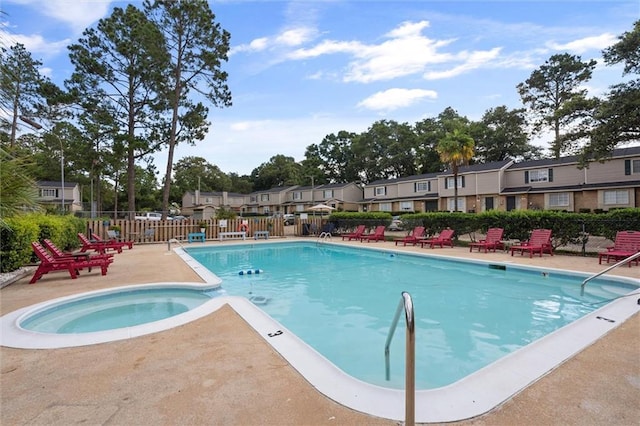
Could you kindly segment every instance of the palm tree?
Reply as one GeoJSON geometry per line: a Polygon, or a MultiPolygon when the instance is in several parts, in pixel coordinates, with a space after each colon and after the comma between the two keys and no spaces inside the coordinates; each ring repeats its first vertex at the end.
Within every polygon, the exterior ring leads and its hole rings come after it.
{"type": "Polygon", "coordinates": [[[475,144],[473,138],[460,129],[455,129],[451,132],[447,132],[444,138],[438,141],[436,148],[442,162],[446,163],[450,166],[454,176],[454,198],[455,200],[454,211],[458,211],[458,188],[457,179],[459,170],[459,166],[468,164],[469,160],[473,157],[475,144]]]}

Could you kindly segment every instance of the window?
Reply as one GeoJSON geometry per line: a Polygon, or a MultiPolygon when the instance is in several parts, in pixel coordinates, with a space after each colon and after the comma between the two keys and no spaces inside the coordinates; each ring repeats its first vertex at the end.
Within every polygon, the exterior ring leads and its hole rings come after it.
{"type": "Polygon", "coordinates": [[[392,204],[390,203],[380,203],[379,206],[380,211],[391,212],[392,210],[392,204]]]}
{"type": "Polygon", "coordinates": [[[416,182],[414,192],[426,192],[430,191],[430,182],[428,181],[422,181],[420,182],[416,182]]]}
{"type": "Polygon", "coordinates": [[[413,202],[409,201],[402,201],[400,204],[400,209],[403,211],[413,211],[413,202]]]}
{"type": "Polygon", "coordinates": [[[323,198],[328,199],[333,197],[333,190],[323,190],[323,198]]]}
{"type": "Polygon", "coordinates": [[[269,194],[261,194],[260,199],[262,201],[269,201],[269,194]]]}
{"type": "Polygon", "coordinates": [[[611,190],[609,191],[604,191],[603,197],[603,201],[605,205],[625,205],[629,204],[629,194],[628,190],[611,190]]]}
{"type": "Polygon", "coordinates": [[[569,193],[550,193],[549,196],[549,207],[568,207],[569,205],[569,193]]]}
{"type": "Polygon", "coordinates": [[[376,187],[375,190],[375,196],[382,196],[386,195],[386,187],[376,187]]]}
{"type": "MultiPolygon", "coordinates": [[[[465,201],[466,201],[464,197],[458,197],[457,210],[458,211],[464,212],[465,210],[465,201]]],[[[455,198],[452,197],[447,199],[447,209],[450,211],[455,211],[455,198]]]]}
{"type": "MultiPolygon", "coordinates": [[[[445,189],[450,188],[454,188],[454,177],[448,177],[445,181],[445,189]]],[[[464,176],[458,176],[457,181],[457,186],[458,188],[462,188],[466,185],[465,184],[464,176]]]]}
{"type": "Polygon", "coordinates": [[[302,198],[302,194],[299,190],[298,192],[293,192],[293,200],[301,200],[302,198]]]}
{"type": "Polygon", "coordinates": [[[57,194],[57,189],[41,189],[40,192],[40,196],[43,197],[55,197],[57,194]]]}
{"type": "Polygon", "coordinates": [[[553,181],[553,169],[539,169],[535,170],[525,171],[524,175],[525,183],[549,182],[553,181]]]}
{"type": "Polygon", "coordinates": [[[640,159],[636,159],[638,160],[633,160],[631,161],[632,167],[632,174],[633,172],[635,174],[640,173],[640,159]]]}
{"type": "Polygon", "coordinates": [[[256,200],[258,200],[256,196],[250,196],[250,202],[254,203],[258,201],[256,200]]]}

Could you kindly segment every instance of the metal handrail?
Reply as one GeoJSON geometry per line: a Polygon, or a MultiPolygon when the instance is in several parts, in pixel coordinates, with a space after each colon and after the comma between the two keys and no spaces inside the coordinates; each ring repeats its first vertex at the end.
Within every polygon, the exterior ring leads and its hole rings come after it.
{"type": "Polygon", "coordinates": [[[402,297],[396,310],[388,336],[385,345],[385,356],[386,380],[390,380],[390,346],[400,315],[402,309],[404,308],[406,324],[406,344],[405,389],[405,425],[413,426],[415,423],[415,326],[413,304],[411,296],[408,292],[402,292],[402,297]]]}
{"type": "Polygon", "coordinates": [[[588,282],[621,265],[632,261],[636,259],[640,258],[640,252],[638,252],[622,260],[591,276],[584,280],[581,285],[581,296],[585,295],[584,294],[584,289],[587,283],[588,282]]]}

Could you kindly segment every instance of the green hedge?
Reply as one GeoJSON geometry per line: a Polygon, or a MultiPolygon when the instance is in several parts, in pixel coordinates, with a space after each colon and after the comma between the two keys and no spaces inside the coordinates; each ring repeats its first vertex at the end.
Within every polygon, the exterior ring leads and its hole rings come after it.
{"type": "Polygon", "coordinates": [[[40,214],[27,214],[4,219],[8,227],[0,229],[0,267],[0,272],[9,272],[36,261],[31,246],[31,241],[41,241],[46,238],[51,239],[56,245],[65,250],[69,250],[80,246],[76,233],[85,231],[86,225],[85,221],[70,215],[61,216],[40,214]]]}

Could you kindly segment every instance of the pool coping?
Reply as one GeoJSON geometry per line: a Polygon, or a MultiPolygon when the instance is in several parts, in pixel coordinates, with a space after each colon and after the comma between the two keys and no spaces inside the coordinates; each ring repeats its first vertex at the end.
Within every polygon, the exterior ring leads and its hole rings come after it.
{"type": "MultiPolygon", "coordinates": [[[[456,382],[440,388],[415,391],[415,421],[422,423],[459,421],[479,416],[502,404],[620,325],[638,311],[638,304],[630,297],[622,297],[510,354],[509,354],[456,382]]],[[[282,325],[245,298],[234,296],[223,296],[228,304],[277,351],[315,388],[329,398],[348,407],[371,415],[394,420],[403,420],[405,416],[405,391],[381,387],[366,383],[348,375],[282,325]]],[[[482,264],[498,264],[509,268],[570,274],[582,277],[584,273],[560,269],[518,265],[508,262],[497,262],[451,257],[442,254],[410,253],[387,248],[365,247],[361,249],[396,253],[402,255],[438,258],[482,264]]],[[[204,279],[213,277],[220,279],[207,270],[181,248],[175,248],[175,252],[189,264],[195,263],[200,266],[196,271],[204,279]]],[[[607,276],[607,278],[640,287],[640,280],[625,277],[607,276]]],[[[337,246],[346,246],[338,242],[325,242],[337,246]]],[[[638,294],[636,289],[629,294],[638,294]]],[[[293,242],[283,241],[272,244],[293,242]]],[[[239,242],[232,245],[243,245],[239,242]]]]}

